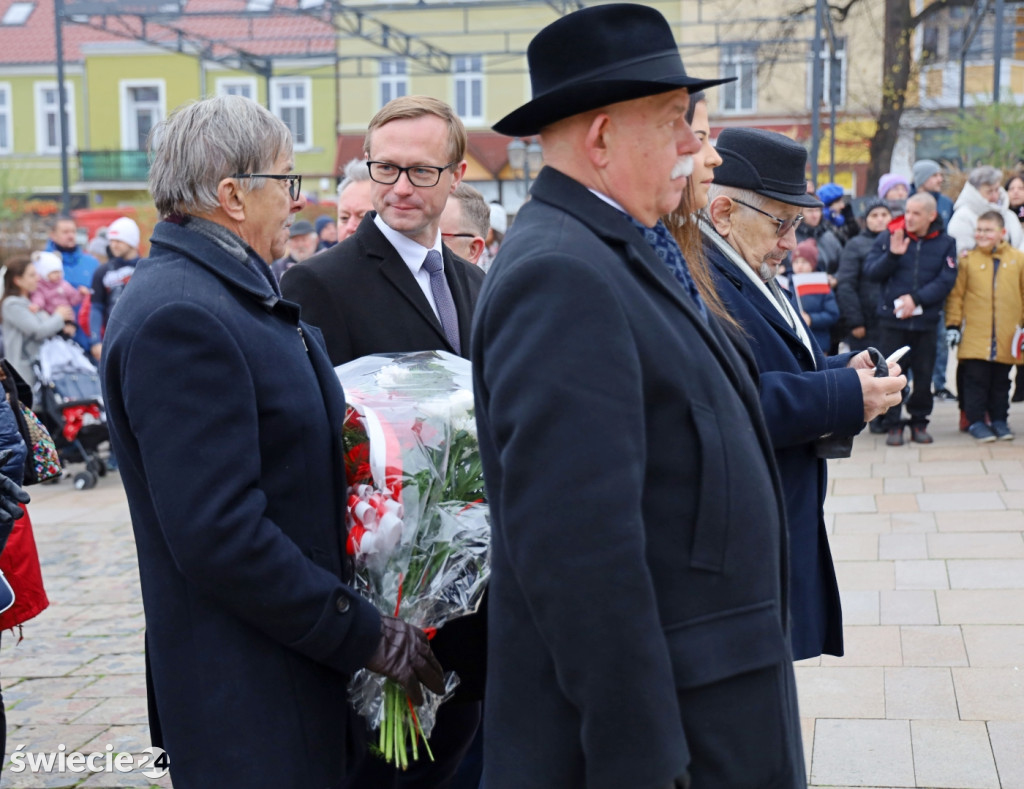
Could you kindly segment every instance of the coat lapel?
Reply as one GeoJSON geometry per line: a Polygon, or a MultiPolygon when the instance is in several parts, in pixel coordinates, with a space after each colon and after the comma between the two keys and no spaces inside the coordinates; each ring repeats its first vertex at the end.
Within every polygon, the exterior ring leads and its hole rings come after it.
{"type": "Polygon", "coordinates": [[[454,350],[448,342],[440,322],[434,313],[415,278],[402,258],[373,222],[374,213],[370,212],[365,216],[358,232],[366,231],[362,240],[367,255],[378,260],[380,273],[387,281],[415,310],[426,324],[430,326],[445,349],[450,351],[454,350]]]}

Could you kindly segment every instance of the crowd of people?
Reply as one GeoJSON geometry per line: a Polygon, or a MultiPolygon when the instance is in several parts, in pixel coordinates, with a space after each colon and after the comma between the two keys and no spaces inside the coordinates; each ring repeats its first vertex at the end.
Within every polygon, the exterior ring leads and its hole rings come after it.
{"type": "MultiPolygon", "coordinates": [[[[287,127],[264,107],[237,95],[200,100],[176,109],[151,138],[150,190],[160,216],[147,261],[138,261],[139,228],[127,217],[110,225],[103,265],[77,248],[73,221],[58,219],[46,251],[7,262],[0,314],[10,365],[29,382],[40,341],[63,332],[100,363],[107,415],[135,532],[147,628],[147,686],[151,736],[168,753],[174,785],[368,789],[806,786],[792,660],[843,653],[842,609],[824,519],[828,459],[850,455],[853,437],[869,425],[892,445],[933,442],[927,428],[935,396],[946,397],[945,358],[954,346],[964,426],[977,441],[1009,440],[1009,377],[1024,334],[1024,178],[976,167],[955,202],[942,194],[943,168],[929,159],[915,163],[911,178],[889,172],[857,216],[841,186],[806,181],[807,149],[776,132],[732,127],[712,141],[705,92],[729,80],[688,76],[667,20],[652,7],[610,3],[567,14],[538,33],[527,49],[533,98],[493,126],[503,135],[539,136],[546,162],[514,224],[465,182],[466,129],[449,104],[428,96],[397,97],[372,117],[360,157],[344,166],[335,218],[295,219],[306,205],[287,127]],[[478,613],[447,623],[433,638],[357,593],[345,544],[344,394],[332,368],[368,354],[443,350],[472,360],[478,434],[492,527],[490,587],[478,613]],[[361,667],[399,682],[413,700],[444,691],[443,670],[458,672],[460,688],[440,709],[430,741],[433,755],[399,772],[371,753],[366,726],[345,704],[348,680],[361,667]],[[77,318],[91,298],[88,332],[77,318]]],[[[16,467],[0,485],[0,536],[24,499],[16,467]]]]}

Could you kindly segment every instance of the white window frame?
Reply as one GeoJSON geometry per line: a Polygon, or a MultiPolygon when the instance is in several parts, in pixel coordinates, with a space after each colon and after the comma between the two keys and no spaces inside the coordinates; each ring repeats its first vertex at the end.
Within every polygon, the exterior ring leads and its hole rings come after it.
{"type": "MultiPolygon", "coordinates": [[[[847,97],[848,63],[846,47],[848,41],[844,38],[837,38],[837,56],[840,66],[840,92],[839,101],[834,105],[838,108],[845,108],[847,97]]],[[[823,64],[822,79],[822,108],[827,108],[831,106],[829,98],[831,63],[830,53],[827,41],[823,41],[819,55],[822,59],[823,64]]],[[[813,58],[808,58],[806,105],[807,109],[813,109],[813,81],[814,63],[813,58]]]]}
{"type": "Polygon", "coordinates": [[[403,96],[409,95],[409,60],[399,56],[398,58],[383,58],[379,60],[379,81],[378,96],[380,101],[381,108],[391,100],[403,96]]]}
{"type": "Polygon", "coordinates": [[[152,79],[137,79],[119,80],[121,132],[121,150],[146,150],[138,147],[138,134],[137,115],[133,113],[136,106],[129,98],[129,90],[136,88],[157,87],[158,97],[152,108],[158,111],[153,126],[166,118],[166,88],[165,81],[161,77],[152,79]]]}
{"type": "MultiPolygon", "coordinates": [[[[55,105],[47,105],[43,103],[43,92],[52,90],[59,96],[57,81],[48,82],[34,82],[34,88],[36,131],[36,153],[43,155],[60,155],[60,144],[50,146],[48,139],[48,129],[47,116],[51,111],[56,115],[55,120],[58,136],[60,132],[59,111],[55,105]]],[[[66,148],[70,153],[76,149],[76,125],[74,84],[65,80],[65,90],[68,137],[66,148]]]]}
{"type": "Polygon", "coordinates": [[[304,125],[303,132],[305,138],[301,143],[293,130],[293,145],[295,151],[307,151],[313,148],[313,126],[312,77],[272,77],[270,83],[271,99],[270,97],[271,110],[275,115],[283,120],[282,111],[286,109],[300,108],[304,110],[304,125]],[[300,84],[304,90],[304,99],[298,100],[292,98],[282,99],[280,95],[280,88],[284,86],[295,86],[300,84]]]}
{"type": "Polygon", "coordinates": [[[483,55],[468,55],[453,57],[454,82],[453,87],[453,102],[456,112],[466,125],[481,125],[484,121],[484,82],[483,55]],[[475,85],[479,93],[479,103],[478,112],[472,113],[473,89],[475,85]],[[464,92],[460,102],[459,90],[461,86],[464,92]]]}
{"type": "Polygon", "coordinates": [[[0,109],[0,154],[9,154],[13,152],[14,148],[13,141],[12,95],[10,83],[4,82],[0,82],[0,92],[4,97],[4,101],[0,109]],[[6,138],[6,145],[1,143],[6,138]]]}
{"type": "Polygon", "coordinates": [[[231,88],[240,87],[245,87],[250,92],[247,97],[254,101],[258,101],[258,90],[257,79],[254,77],[222,77],[216,79],[216,95],[219,96],[229,95],[231,88]]]}
{"type": "Polygon", "coordinates": [[[722,54],[720,71],[722,77],[739,77],[735,82],[724,84],[717,89],[718,93],[719,110],[724,115],[750,115],[756,113],[758,101],[757,52],[755,46],[740,44],[725,46],[722,54]],[[750,81],[750,106],[743,106],[743,89],[745,85],[743,77],[743,69],[749,65],[750,81]],[[734,106],[727,106],[727,99],[730,95],[734,100],[734,106]]]}
{"type": "Polygon", "coordinates": [[[8,8],[0,21],[0,25],[5,26],[23,26],[27,23],[37,4],[36,2],[14,2],[8,8]]]}

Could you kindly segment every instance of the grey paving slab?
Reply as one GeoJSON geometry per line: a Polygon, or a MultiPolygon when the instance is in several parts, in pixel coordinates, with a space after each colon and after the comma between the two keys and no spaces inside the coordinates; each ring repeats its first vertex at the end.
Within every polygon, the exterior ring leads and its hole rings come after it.
{"type": "Polygon", "coordinates": [[[960,626],[904,626],[900,628],[902,652],[905,666],[965,666],[969,664],[960,626]]]}
{"type": "Polygon", "coordinates": [[[909,720],[844,720],[818,719],[815,730],[815,743],[811,774],[812,782],[816,784],[879,787],[916,787],[909,720]]]}
{"type": "Polygon", "coordinates": [[[1002,589],[998,590],[937,590],[936,597],[941,624],[1009,624],[1024,625],[1024,590],[1002,589]]]}
{"type": "Polygon", "coordinates": [[[880,594],[880,624],[887,625],[938,625],[938,613],[936,605],[934,592],[929,590],[882,590],[880,594]]]}
{"type": "Polygon", "coordinates": [[[951,589],[1024,589],[1024,559],[951,559],[946,562],[949,573],[949,585],[951,589]]]}
{"type": "Polygon", "coordinates": [[[1000,783],[985,724],[981,722],[915,720],[910,723],[917,786],[956,789],[1001,789],[1000,783]]]}
{"type": "Polygon", "coordinates": [[[1005,721],[1016,722],[1021,720],[1024,712],[1024,670],[1018,667],[957,667],[951,668],[961,720],[1005,721]]]}
{"type": "Polygon", "coordinates": [[[917,500],[921,511],[941,512],[952,510],[970,510],[975,511],[1004,510],[1009,506],[1002,496],[1013,494],[1001,494],[994,492],[963,492],[959,493],[925,493],[917,494],[917,500]]]}
{"type": "Polygon", "coordinates": [[[927,720],[935,719],[958,720],[959,716],[950,668],[886,667],[885,672],[885,691],[886,717],[890,719],[927,720]]]}
{"type": "Polygon", "coordinates": [[[962,628],[964,640],[971,667],[1018,667],[1024,670],[1024,626],[1008,626],[964,625],[962,628]]]}
{"type": "Polygon", "coordinates": [[[882,560],[907,559],[928,559],[927,535],[923,533],[894,533],[878,535],[878,558],[882,560]]]}
{"type": "Polygon", "coordinates": [[[1001,783],[1001,789],[1024,789],[1024,722],[1012,722],[992,721],[987,724],[990,742],[995,758],[997,770],[1001,783]]]}
{"type": "Polygon", "coordinates": [[[969,533],[940,533],[926,535],[928,558],[937,559],[1005,559],[1024,558],[1024,540],[1020,532],[973,532],[969,533]]]}
{"type": "Polygon", "coordinates": [[[948,589],[949,583],[946,562],[933,560],[895,560],[894,565],[894,588],[902,590],[927,589],[948,589]]]}

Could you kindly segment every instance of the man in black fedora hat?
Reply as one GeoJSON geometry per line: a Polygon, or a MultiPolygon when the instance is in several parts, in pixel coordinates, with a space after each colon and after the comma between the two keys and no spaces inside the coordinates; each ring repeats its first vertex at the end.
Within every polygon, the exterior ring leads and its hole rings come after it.
{"type": "Polygon", "coordinates": [[[801,318],[801,312],[775,280],[779,266],[797,243],[796,229],[804,209],[821,207],[816,195],[806,193],[804,175],[807,153],[801,145],[778,133],[755,129],[728,128],[719,137],[716,149],[724,162],[716,169],[703,229],[707,255],[718,294],[745,333],[758,364],[760,398],[783,483],[789,532],[793,656],[798,660],[823,654],[843,655],[842,617],[838,590],[824,523],[823,504],[826,491],[826,463],[831,437],[855,435],[870,420],[898,401],[906,379],[893,367],[893,377],[874,378],[876,366],[866,351],[826,358],[801,318]]]}
{"type": "Polygon", "coordinates": [[[538,34],[527,49],[534,99],[495,124],[496,131],[516,135],[539,134],[546,162],[482,286],[472,337],[476,415],[493,528],[484,779],[487,789],[666,789],[670,787],[803,787],[805,780],[788,632],[786,536],[782,495],[751,372],[755,361],[731,341],[691,278],[686,261],[660,218],[679,204],[699,142],[684,119],[690,92],[721,83],[687,76],[669,24],[650,6],[614,4],[589,7],[559,19],[538,34]]]}

